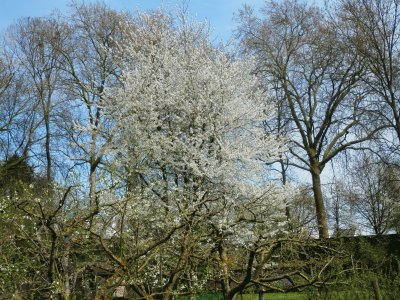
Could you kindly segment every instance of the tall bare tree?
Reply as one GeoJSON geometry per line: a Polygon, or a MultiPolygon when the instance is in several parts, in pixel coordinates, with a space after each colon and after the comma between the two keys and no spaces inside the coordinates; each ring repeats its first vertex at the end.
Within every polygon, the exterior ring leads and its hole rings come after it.
{"type": "MultiPolygon", "coordinates": [[[[36,110],[37,104],[32,101],[29,92],[30,88],[19,66],[18,60],[14,52],[10,50],[8,39],[4,38],[1,43],[0,66],[0,160],[4,162],[8,161],[12,157],[19,157],[19,159],[14,161],[16,164],[20,163],[28,157],[28,153],[34,142],[34,136],[37,125],[37,112],[36,110]]],[[[3,163],[1,167],[5,172],[8,167],[12,167],[13,164],[3,163]]]]}
{"type": "Polygon", "coordinates": [[[65,42],[66,37],[63,26],[56,18],[49,17],[47,18],[28,18],[22,19],[9,29],[8,36],[11,44],[10,48],[16,58],[20,72],[24,75],[24,79],[30,87],[29,94],[31,103],[35,103],[37,114],[37,125],[38,129],[35,133],[40,147],[31,151],[39,154],[36,158],[39,162],[41,159],[40,153],[42,145],[44,149],[45,171],[47,181],[51,182],[53,175],[53,164],[54,156],[52,146],[53,140],[56,133],[56,127],[55,119],[61,103],[59,90],[61,79],[61,56],[57,49],[61,47],[65,42]]]}
{"type": "Polygon", "coordinates": [[[121,25],[128,16],[110,9],[103,3],[91,4],[84,4],[72,3],[72,13],[69,19],[69,27],[70,33],[68,46],[60,49],[65,63],[63,67],[67,74],[64,82],[66,94],[70,101],[72,107],[76,108],[74,112],[74,120],[68,119],[66,127],[75,150],[71,155],[74,160],[88,167],[90,204],[94,207],[97,202],[98,176],[99,168],[104,161],[104,155],[111,138],[110,129],[110,124],[104,116],[104,106],[107,101],[105,97],[105,89],[117,85],[120,71],[117,53],[118,44],[122,41],[122,29],[121,25]]]}
{"type": "Polygon", "coordinates": [[[365,121],[368,117],[364,103],[364,96],[360,87],[361,78],[364,73],[364,68],[360,61],[357,53],[350,51],[343,38],[341,30],[346,30],[338,18],[328,17],[317,7],[291,1],[276,2],[271,1],[262,9],[263,17],[257,17],[251,9],[246,7],[240,12],[239,19],[240,23],[238,33],[242,40],[244,48],[258,58],[258,66],[255,71],[270,86],[276,87],[283,95],[282,100],[289,109],[285,117],[295,132],[291,134],[291,154],[297,159],[290,164],[306,171],[311,175],[319,235],[322,239],[328,237],[328,220],[321,187],[321,174],[327,163],[340,153],[370,139],[377,129],[367,128],[365,121]]]}

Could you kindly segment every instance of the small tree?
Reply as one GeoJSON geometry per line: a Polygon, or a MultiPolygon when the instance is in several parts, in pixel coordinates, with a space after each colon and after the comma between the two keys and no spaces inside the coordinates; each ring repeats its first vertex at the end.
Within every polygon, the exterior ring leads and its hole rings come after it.
{"type": "Polygon", "coordinates": [[[361,158],[356,159],[349,172],[351,176],[348,182],[349,186],[347,188],[348,192],[349,202],[355,212],[359,215],[362,227],[371,230],[374,234],[379,235],[386,233],[393,228],[393,219],[397,205],[398,183],[399,180],[396,168],[385,163],[381,160],[368,157],[364,154],[361,158]]]}

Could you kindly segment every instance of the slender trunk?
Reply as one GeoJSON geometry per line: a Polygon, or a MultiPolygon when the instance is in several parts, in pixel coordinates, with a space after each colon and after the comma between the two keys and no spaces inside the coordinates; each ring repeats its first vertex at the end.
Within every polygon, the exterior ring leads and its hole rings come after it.
{"type": "Polygon", "coordinates": [[[328,223],[326,209],[324,204],[322,191],[320,173],[320,169],[318,165],[314,162],[310,171],[312,178],[312,184],[315,203],[316,214],[319,237],[324,239],[329,237],[328,228],[328,223]]]}
{"type": "MultiPolygon", "coordinates": [[[[393,114],[394,124],[395,130],[399,141],[400,143],[400,117],[398,105],[398,100],[393,90],[393,86],[390,84],[389,83],[387,87],[389,91],[389,96],[385,99],[391,109],[393,114]]],[[[385,86],[383,86],[383,89],[385,89],[385,86]]]]}
{"type": "MultiPolygon", "coordinates": [[[[90,201],[89,205],[90,209],[98,212],[98,209],[96,195],[96,168],[92,163],[92,157],[91,160],[90,166],[89,183],[89,201],[90,201]]],[[[89,226],[89,231],[91,231],[93,224],[94,219],[95,217],[95,213],[92,213],[94,214],[90,217],[89,226]]]]}
{"type": "Polygon", "coordinates": [[[96,183],[97,179],[96,176],[96,172],[97,164],[95,163],[95,159],[96,160],[94,155],[91,155],[90,160],[90,166],[89,183],[90,187],[89,187],[90,207],[92,207],[95,205],[96,201],[96,183]]]}
{"type": "Polygon", "coordinates": [[[190,239],[189,234],[188,232],[184,238],[183,243],[181,249],[181,254],[179,259],[175,267],[175,269],[171,275],[166,285],[164,286],[163,291],[162,299],[167,300],[171,299],[173,290],[176,286],[181,275],[184,270],[186,265],[188,261],[189,255],[190,239]]]}
{"type": "Polygon", "coordinates": [[[64,254],[61,260],[64,276],[64,298],[66,299],[70,299],[71,293],[70,276],[70,272],[69,268],[70,268],[69,262],[70,250],[70,245],[69,238],[65,238],[64,240],[65,246],[64,254]]]}
{"type": "Polygon", "coordinates": [[[286,165],[283,158],[282,159],[282,155],[279,160],[281,171],[281,175],[282,185],[286,185],[287,181],[286,169],[286,165]]]}
{"type": "Polygon", "coordinates": [[[46,176],[47,184],[49,185],[51,181],[52,158],[51,156],[50,149],[51,132],[50,123],[51,96],[51,90],[47,90],[47,93],[45,87],[41,85],[39,93],[40,104],[42,108],[43,114],[43,119],[45,127],[45,146],[46,168],[46,176]]]}
{"type": "Polygon", "coordinates": [[[92,140],[91,152],[90,157],[90,164],[89,185],[89,202],[90,200],[89,206],[92,212],[91,214],[92,214],[89,221],[89,231],[91,231],[93,224],[93,223],[95,216],[99,211],[99,205],[96,193],[96,188],[97,180],[96,171],[98,164],[100,160],[97,158],[96,160],[95,151],[95,140],[92,140]]]}
{"type": "Polygon", "coordinates": [[[376,300],[381,300],[383,299],[381,291],[379,285],[378,280],[375,278],[374,278],[371,283],[372,286],[374,291],[375,299],[376,300]]]}
{"type": "Polygon", "coordinates": [[[262,290],[260,290],[258,294],[258,300],[265,300],[265,292],[262,290]]]}
{"type": "Polygon", "coordinates": [[[56,264],[56,255],[57,239],[58,237],[55,231],[50,225],[46,225],[48,229],[50,232],[51,241],[51,245],[49,259],[49,263],[47,275],[48,275],[49,282],[52,284],[54,281],[55,272],[56,264]]]}
{"type": "Polygon", "coordinates": [[[336,198],[334,211],[335,213],[334,217],[335,219],[335,231],[337,234],[338,236],[340,233],[340,213],[339,200],[337,199],[336,198]]]}
{"type": "Polygon", "coordinates": [[[52,158],[51,160],[50,145],[51,134],[50,127],[49,113],[47,110],[45,113],[45,125],[46,131],[45,144],[46,158],[47,162],[46,175],[47,184],[50,184],[51,180],[52,158]]]}
{"type": "MultiPolygon", "coordinates": [[[[285,186],[287,182],[286,167],[286,165],[282,157],[282,155],[279,160],[281,171],[281,177],[282,185],[285,186]]],[[[291,211],[289,203],[288,205],[287,203],[285,209],[285,213],[288,223],[288,227],[289,231],[293,230],[294,228],[293,223],[292,225],[291,211]]]]}
{"type": "Polygon", "coordinates": [[[398,120],[396,119],[395,121],[396,125],[395,123],[395,128],[399,143],[400,141],[400,120],[398,120]]]}
{"type": "Polygon", "coordinates": [[[224,296],[224,300],[231,300],[230,294],[231,294],[229,279],[228,261],[228,257],[224,246],[221,241],[218,248],[219,258],[222,270],[222,281],[221,279],[222,291],[224,296]]]}
{"type": "Polygon", "coordinates": [[[89,186],[90,207],[92,208],[96,205],[97,208],[96,190],[96,186],[97,180],[96,175],[96,171],[101,159],[98,155],[98,149],[97,145],[98,139],[98,128],[100,117],[99,108],[96,112],[96,116],[92,116],[91,107],[92,106],[88,105],[89,119],[90,125],[93,126],[91,134],[90,153],[90,169],[89,180],[90,188],[89,186]]]}

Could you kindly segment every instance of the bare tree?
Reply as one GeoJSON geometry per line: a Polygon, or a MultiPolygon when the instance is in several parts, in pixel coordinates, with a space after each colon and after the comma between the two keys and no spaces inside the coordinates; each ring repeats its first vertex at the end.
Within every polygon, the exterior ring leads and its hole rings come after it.
{"type": "MultiPolygon", "coordinates": [[[[15,57],[20,73],[24,75],[25,84],[30,86],[29,94],[31,103],[36,107],[38,128],[35,132],[37,142],[42,145],[41,141],[43,140],[46,179],[50,183],[53,178],[53,164],[54,156],[52,146],[56,131],[57,126],[55,120],[61,104],[59,91],[61,79],[61,57],[57,49],[61,47],[66,38],[62,24],[55,18],[29,18],[18,20],[20,21],[9,29],[8,35],[11,46],[9,47],[15,57]]],[[[32,152],[40,154],[41,149],[31,149],[32,152]]],[[[40,161],[42,157],[38,156],[34,159],[40,161]]]]}
{"type": "Polygon", "coordinates": [[[352,206],[353,210],[358,217],[354,218],[356,222],[360,223],[360,228],[372,231],[375,235],[381,235],[386,233],[393,228],[393,219],[395,210],[398,206],[397,201],[399,176],[398,171],[395,166],[386,164],[383,160],[378,159],[368,156],[364,153],[353,161],[348,172],[352,176],[348,177],[347,191],[348,203],[352,206]]]}
{"type": "Polygon", "coordinates": [[[122,27],[123,21],[128,17],[124,14],[109,9],[105,4],[84,4],[72,3],[72,12],[68,22],[70,32],[68,43],[65,47],[59,49],[64,61],[63,69],[67,74],[64,82],[65,92],[71,104],[71,112],[75,119],[66,118],[65,126],[71,142],[74,146],[69,155],[72,160],[87,167],[90,190],[89,193],[90,205],[94,207],[98,204],[97,199],[97,194],[99,186],[97,181],[100,167],[105,161],[105,152],[111,139],[111,124],[104,115],[104,106],[107,101],[105,97],[105,89],[117,85],[120,72],[117,53],[118,44],[123,40],[122,27]]]}
{"type": "MultiPolygon", "coordinates": [[[[30,150],[35,141],[35,131],[38,125],[37,118],[37,104],[32,101],[29,92],[29,85],[25,79],[24,75],[19,66],[18,60],[14,52],[10,50],[9,44],[6,38],[3,38],[1,46],[0,69],[0,160],[7,161],[14,156],[19,157],[19,160],[14,162],[18,164],[27,158],[30,150]]],[[[10,167],[10,164],[4,164],[2,168],[10,167]]]]}
{"type": "Polygon", "coordinates": [[[399,59],[400,33],[400,1],[396,0],[364,0],[360,1],[346,0],[340,0],[339,7],[344,21],[348,24],[347,26],[352,29],[349,33],[348,38],[353,48],[357,50],[359,55],[363,60],[367,68],[364,79],[373,93],[379,97],[380,115],[385,121],[394,131],[400,142],[400,120],[399,107],[400,91],[399,87],[400,77],[399,59]]]}
{"type": "Polygon", "coordinates": [[[364,96],[360,88],[361,78],[364,73],[364,68],[355,52],[349,50],[340,30],[346,30],[338,18],[326,17],[319,8],[290,1],[285,1],[281,3],[271,2],[262,9],[264,16],[258,19],[250,8],[246,7],[241,11],[239,18],[240,22],[239,33],[245,49],[255,55],[258,60],[258,66],[255,71],[270,86],[276,87],[283,94],[282,101],[289,107],[289,111],[285,116],[295,131],[290,137],[291,141],[290,152],[297,159],[289,164],[307,171],[311,176],[319,235],[322,239],[328,237],[328,220],[321,187],[321,174],[327,163],[340,153],[372,138],[378,127],[367,128],[365,121],[368,117],[365,107],[364,96]]]}

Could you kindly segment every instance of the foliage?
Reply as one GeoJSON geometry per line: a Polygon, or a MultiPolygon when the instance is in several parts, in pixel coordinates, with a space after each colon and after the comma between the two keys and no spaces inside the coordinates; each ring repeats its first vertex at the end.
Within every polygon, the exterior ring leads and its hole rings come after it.
{"type": "Polygon", "coordinates": [[[359,8],[353,0],[341,0],[327,10],[295,1],[267,2],[261,15],[246,7],[239,13],[240,54],[235,47],[214,44],[210,39],[209,26],[190,18],[183,10],[175,13],[161,10],[131,14],[112,10],[103,3],[89,4],[73,2],[69,14],[56,13],[42,18],[22,18],[4,33],[0,54],[0,256],[0,293],[4,298],[65,299],[109,299],[118,295],[147,299],[168,299],[201,295],[226,299],[250,298],[263,290],[267,298],[285,295],[319,297],[355,297],[369,289],[370,280],[376,280],[388,299],[398,293],[398,241],[384,235],[398,227],[398,141],[397,89],[396,47],[382,49],[394,60],[378,57],[382,47],[389,45],[385,31],[373,30],[397,24],[393,10],[399,5],[393,0],[365,0],[359,8]],[[342,230],[344,208],[364,227],[363,216],[380,238],[355,238],[329,239],[329,216],[334,216],[337,234],[342,230]],[[336,178],[329,195],[323,194],[324,170],[331,164],[336,178]],[[307,171],[313,183],[296,182],[296,168],[307,171]],[[330,214],[327,195],[337,199],[330,214]],[[347,168],[333,164],[344,156],[347,168]],[[377,34],[386,42],[381,45],[374,42],[377,34]],[[315,239],[315,223],[322,240],[315,239]],[[364,160],[357,160],[361,153],[368,153],[364,160]],[[384,74],[388,65],[392,72],[384,74]]]}

